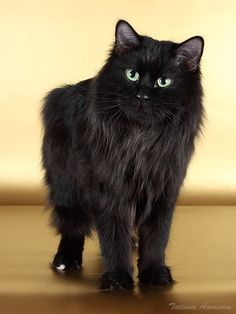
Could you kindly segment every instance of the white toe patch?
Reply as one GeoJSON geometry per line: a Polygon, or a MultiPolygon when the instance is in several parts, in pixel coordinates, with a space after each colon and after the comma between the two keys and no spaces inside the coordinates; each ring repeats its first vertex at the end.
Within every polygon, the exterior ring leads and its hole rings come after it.
{"type": "Polygon", "coordinates": [[[60,265],[56,267],[58,270],[64,270],[65,269],[65,265],[63,264],[60,265]]]}

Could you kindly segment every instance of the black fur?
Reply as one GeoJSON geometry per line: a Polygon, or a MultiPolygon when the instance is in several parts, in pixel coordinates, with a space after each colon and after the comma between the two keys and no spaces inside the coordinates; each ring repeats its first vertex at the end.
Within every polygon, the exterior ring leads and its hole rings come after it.
{"type": "Polygon", "coordinates": [[[60,263],[65,265],[65,270],[80,266],[82,262],[82,254],[85,236],[89,236],[93,227],[97,230],[104,262],[105,272],[102,278],[101,288],[133,288],[132,274],[133,270],[132,259],[133,235],[136,229],[139,240],[139,280],[144,284],[169,284],[173,282],[169,268],[165,266],[165,250],[168,239],[172,217],[179,191],[184,179],[189,161],[194,150],[194,141],[200,130],[203,118],[202,95],[199,64],[203,48],[203,38],[196,36],[180,44],[167,41],[158,41],[148,37],[138,35],[128,23],[121,20],[116,27],[116,40],[107,62],[96,77],[73,85],[68,85],[51,91],[46,97],[42,112],[44,128],[44,135],[42,151],[45,180],[49,190],[49,201],[53,208],[52,219],[62,239],[53,263],[54,268],[60,263]],[[164,76],[174,81],[169,87],[154,87],[155,80],[164,76]],[[139,73],[139,80],[135,82],[127,79],[125,69],[133,69],[139,73]]]}

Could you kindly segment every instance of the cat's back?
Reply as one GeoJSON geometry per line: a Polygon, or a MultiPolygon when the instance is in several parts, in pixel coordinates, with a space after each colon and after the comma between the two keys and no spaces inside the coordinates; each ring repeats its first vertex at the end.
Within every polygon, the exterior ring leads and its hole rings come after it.
{"type": "Polygon", "coordinates": [[[51,164],[57,160],[62,159],[64,155],[67,155],[71,149],[73,127],[76,119],[79,115],[83,116],[84,111],[86,108],[86,98],[92,78],[73,85],[67,85],[54,89],[48,93],[44,100],[44,103],[42,109],[42,117],[44,133],[42,151],[44,166],[51,164]]]}
{"type": "Polygon", "coordinates": [[[44,100],[42,111],[43,125],[46,131],[50,130],[54,133],[61,132],[63,128],[69,129],[73,122],[76,115],[83,112],[83,110],[86,104],[86,98],[88,90],[90,85],[91,79],[86,80],[73,85],[67,85],[54,89],[48,93],[44,100]]]}

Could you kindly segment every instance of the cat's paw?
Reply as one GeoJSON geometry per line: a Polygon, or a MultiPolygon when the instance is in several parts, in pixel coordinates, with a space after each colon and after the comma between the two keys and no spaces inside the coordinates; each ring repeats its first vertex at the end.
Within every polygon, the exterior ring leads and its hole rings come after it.
{"type": "Polygon", "coordinates": [[[114,272],[108,272],[104,273],[101,279],[101,289],[106,290],[115,290],[128,289],[132,289],[134,285],[132,277],[129,274],[125,272],[112,271],[114,272]]]}
{"type": "Polygon", "coordinates": [[[77,271],[81,269],[81,263],[82,265],[81,258],[77,258],[71,255],[56,254],[51,265],[51,266],[53,270],[62,273],[60,272],[64,272],[77,271]]]}
{"type": "Polygon", "coordinates": [[[138,277],[141,284],[152,285],[156,285],[161,286],[170,285],[174,283],[174,279],[172,277],[170,269],[166,266],[164,265],[162,266],[158,266],[150,267],[139,273],[138,277]]]}

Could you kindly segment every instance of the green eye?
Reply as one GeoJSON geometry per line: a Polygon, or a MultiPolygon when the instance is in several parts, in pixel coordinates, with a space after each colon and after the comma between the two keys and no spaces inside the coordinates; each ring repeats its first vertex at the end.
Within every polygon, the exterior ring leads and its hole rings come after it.
{"type": "Polygon", "coordinates": [[[139,77],[139,73],[134,70],[130,69],[126,69],[125,72],[127,78],[132,81],[138,81],[139,77]]]}
{"type": "Polygon", "coordinates": [[[155,82],[154,87],[155,88],[159,86],[159,87],[164,88],[162,87],[167,87],[172,84],[173,80],[170,79],[165,77],[159,77],[161,78],[157,78],[159,79],[155,82]]]}

